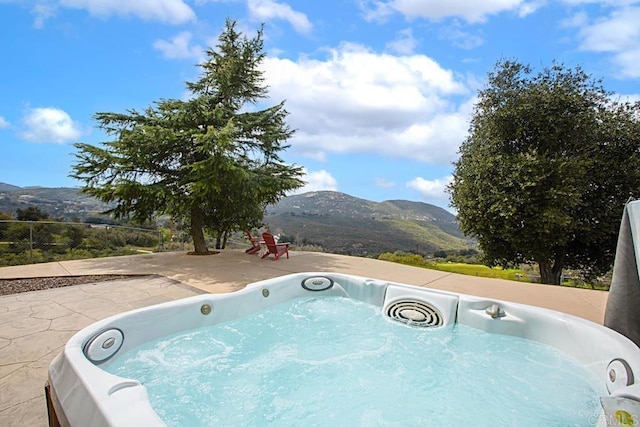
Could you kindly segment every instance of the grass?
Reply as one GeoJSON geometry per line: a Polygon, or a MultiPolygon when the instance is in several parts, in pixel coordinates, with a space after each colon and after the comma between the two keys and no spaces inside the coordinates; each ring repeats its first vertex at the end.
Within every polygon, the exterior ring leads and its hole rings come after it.
{"type": "Polygon", "coordinates": [[[487,278],[495,278],[518,281],[528,281],[526,273],[520,269],[505,269],[498,267],[488,267],[483,265],[459,263],[441,262],[429,261],[419,255],[410,254],[402,255],[387,253],[382,253],[378,259],[402,264],[448,272],[487,278]]]}
{"type": "MultiPolygon", "coordinates": [[[[505,269],[498,267],[491,268],[484,265],[450,262],[440,262],[428,260],[419,255],[411,254],[402,254],[382,253],[378,259],[408,265],[448,272],[487,278],[493,278],[525,282],[535,282],[535,280],[531,280],[526,272],[521,269],[505,269]]],[[[562,281],[561,286],[605,291],[609,290],[609,283],[603,284],[597,284],[587,283],[573,278],[562,281]]]]}
{"type": "Polygon", "coordinates": [[[610,288],[610,284],[595,284],[587,283],[577,280],[566,280],[560,285],[568,287],[588,289],[604,291],[608,291],[610,288]]]}
{"type": "Polygon", "coordinates": [[[434,263],[435,265],[433,269],[450,272],[481,277],[506,279],[507,280],[513,280],[526,281],[526,275],[523,270],[517,269],[505,269],[498,267],[493,267],[493,268],[482,265],[457,263],[434,263]]]}

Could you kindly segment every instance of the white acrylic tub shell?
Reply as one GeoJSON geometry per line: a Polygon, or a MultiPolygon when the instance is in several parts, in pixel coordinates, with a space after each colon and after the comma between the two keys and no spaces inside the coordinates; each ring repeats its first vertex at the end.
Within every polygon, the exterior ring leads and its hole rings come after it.
{"type": "MultiPolygon", "coordinates": [[[[441,327],[449,327],[458,323],[493,333],[514,335],[548,344],[577,359],[600,381],[615,399],[610,401],[627,401],[627,406],[640,407],[635,401],[640,401],[640,381],[634,377],[640,376],[640,349],[625,337],[601,325],[563,313],[536,307],[342,274],[313,272],[294,274],[254,283],[239,291],[227,294],[206,294],[123,313],[97,322],[74,335],[49,367],[49,382],[60,414],[73,426],[155,426],[164,424],[152,408],[145,387],[138,382],[110,374],[100,368],[100,363],[116,352],[123,352],[149,341],[181,331],[232,320],[294,298],[311,295],[341,296],[353,298],[382,307],[383,314],[396,308],[407,317],[418,320],[432,315],[421,307],[436,310],[441,327]],[[85,347],[91,347],[86,353],[98,362],[91,362],[85,354],[85,347]]],[[[600,424],[607,425],[603,415],[600,424]]],[[[640,421],[640,413],[634,414],[640,421]]]]}

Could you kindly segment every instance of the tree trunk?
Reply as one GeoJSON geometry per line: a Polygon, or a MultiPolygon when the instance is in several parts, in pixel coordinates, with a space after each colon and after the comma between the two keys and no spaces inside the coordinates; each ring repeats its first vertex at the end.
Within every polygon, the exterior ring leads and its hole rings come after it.
{"type": "Polygon", "coordinates": [[[203,230],[203,226],[202,211],[199,205],[192,205],[191,210],[191,234],[194,245],[194,254],[208,254],[208,248],[207,248],[203,230]]]}
{"type": "Polygon", "coordinates": [[[552,266],[550,261],[538,261],[541,278],[541,283],[546,284],[561,285],[562,272],[564,263],[564,258],[566,250],[563,248],[561,248],[556,251],[555,259],[552,266]]]}
{"type": "Polygon", "coordinates": [[[217,232],[216,241],[216,249],[225,249],[228,237],[228,233],[227,231],[221,232],[223,231],[219,231],[217,232]]]}
{"type": "Polygon", "coordinates": [[[560,281],[561,271],[558,273],[554,272],[554,268],[550,262],[540,262],[539,267],[541,279],[541,283],[546,284],[552,284],[559,285],[560,281]]]}

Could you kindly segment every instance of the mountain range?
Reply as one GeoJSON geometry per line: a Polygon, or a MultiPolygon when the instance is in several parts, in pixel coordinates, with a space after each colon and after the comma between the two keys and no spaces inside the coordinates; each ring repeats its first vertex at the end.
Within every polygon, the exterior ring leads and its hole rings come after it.
{"type": "MultiPolygon", "coordinates": [[[[473,241],[465,237],[460,230],[455,216],[446,210],[426,203],[403,200],[394,200],[375,202],[332,191],[319,191],[284,197],[277,205],[268,206],[263,220],[271,232],[280,234],[283,241],[289,241],[299,246],[320,247],[327,252],[363,256],[375,256],[383,252],[405,251],[426,254],[441,251],[463,251],[474,247],[473,241]]],[[[19,187],[0,182],[0,211],[14,215],[17,209],[29,206],[35,206],[52,217],[68,220],[85,219],[107,209],[106,205],[74,188],[19,187]]]]}
{"type": "Polygon", "coordinates": [[[329,252],[362,256],[375,256],[382,252],[394,252],[399,250],[426,254],[444,250],[448,251],[463,250],[473,247],[473,242],[465,237],[460,230],[455,216],[443,209],[426,203],[398,200],[375,202],[354,197],[343,193],[330,191],[319,191],[285,197],[276,206],[268,206],[264,221],[274,233],[282,233],[283,237],[299,245],[307,244],[320,246],[329,252]]]}

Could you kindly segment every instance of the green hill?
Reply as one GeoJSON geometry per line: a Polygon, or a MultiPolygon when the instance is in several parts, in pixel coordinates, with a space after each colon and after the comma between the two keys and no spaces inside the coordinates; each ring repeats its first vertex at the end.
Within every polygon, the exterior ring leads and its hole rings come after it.
{"type": "Polygon", "coordinates": [[[268,208],[265,217],[265,222],[274,233],[281,233],[282,237],[299,245],[318,245],[328,252],[362,256],[376,256],[383,252],[394,252],[399,250],[424,254],[443,250],[447,251],[464,250],[474,247],[474,243],[463,235],[459,229],[454,215],[443,209],[426,203],[396,200],[379,203],[353,197],[343,193],[326,191],[321,191],[286,197],[275,206],[268,208]]]}

